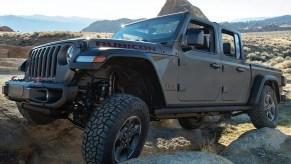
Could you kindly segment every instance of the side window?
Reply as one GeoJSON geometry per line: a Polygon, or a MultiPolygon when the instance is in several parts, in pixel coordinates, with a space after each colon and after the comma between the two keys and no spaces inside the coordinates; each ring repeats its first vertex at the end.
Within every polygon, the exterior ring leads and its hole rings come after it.
{"type": "Polygon", "coordinates": [[[213,53],[215,52],[214,39],[214,28],[210,25],[203,23],[195,21],[191,21],[188,26],[187,31],[185,37],[187,43],[186,44],[193,50],[203,51],[213,53]]]}
{"type": "Polygon", "coordinates": [[[238,35],[232,32],[224,30],[222,30],[222,41],[223,51],[224,55],[230,57],[238,59],[241,59],[240,40],[240,39],[238,35]]]}

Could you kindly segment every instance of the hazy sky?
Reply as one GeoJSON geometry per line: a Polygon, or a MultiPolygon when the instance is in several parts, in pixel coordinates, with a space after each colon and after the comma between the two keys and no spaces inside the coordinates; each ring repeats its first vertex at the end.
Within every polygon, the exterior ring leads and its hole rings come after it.
{"type": "MultiPolygon", "coordinates": [[[[156,16],[164,4],[166,0],[78,0],[80,1],[72,0],[0,0],[0,15],[28,15],[39,14],[53,16],[74,16],[95,18],[104,19],[115,19],[124,17],[127,18],[148,18],[156,16]]],[[[210,20],[219,22],[224,21],[229,21],[240,18],[261,17],[266,17],[286,15],[291,15],[291,0],[188,0],[194,5],[200,8],[210,20]]]]}

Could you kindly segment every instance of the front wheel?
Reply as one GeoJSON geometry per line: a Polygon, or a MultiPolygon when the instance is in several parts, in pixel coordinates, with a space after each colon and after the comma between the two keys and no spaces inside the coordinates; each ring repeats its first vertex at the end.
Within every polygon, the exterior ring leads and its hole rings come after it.
{"type": "Polygon", "coordinates": [[[278,104],[276,96],[274,91],[271,87],[266,85],[267,86],[264,86],[262,93],[261,93],[259,101],[256,108],[252,109],[249,113],[249,115],[251,119],[251,121],[256,128],[264,128],[262,127],[276,128],[278,121],[278,104]]]}
{"type": "Polygon", "coordinates": [[[117,163],[122,162],[128,160],[132,158],[138,157],[142,150],[145,142],[148,131],[149,125],[149,114],[147,105],[140,99],[136,97],[130,95],[124,94],[114,94],[106,99],[102,105],[96,109],[89,120],[85,129],[85,133],[83,139],[83,157],[87,163],[117,163]]]}

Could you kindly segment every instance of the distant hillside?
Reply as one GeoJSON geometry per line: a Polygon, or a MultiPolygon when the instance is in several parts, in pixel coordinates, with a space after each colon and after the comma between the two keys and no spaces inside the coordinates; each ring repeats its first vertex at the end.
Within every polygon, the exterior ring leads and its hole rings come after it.
{"type": "Polygon", "coordinates": [[[88,32],[104,32],[113,33],[121,27],[121,25],[126,24],[132,23],[137,21],[144,20],[142,19],[137,19],[135,20],[131,19],[123,18],[122,19],[114,20],[103,20],[97,21],[89,25],[90,26],[85,28],[81,31],[88,32]]]}
{"type": "Polygon", "coordinates": [[[70,17],[56,16],[37,15],[31,15],[29,16],[21,16],[21,17],[29,19],[40,20],[52,21],[63,22],[73,22],[84,23],[88,25],[93,22],[97,20],[97,19],[82,17],[78,17],[74,16],[70,17]]]}
{"type": "Polygon", "coordinates": [[[14,32],[13,29],[9,28],[11,27],[5,26],[1,26],[0,24],[0,32],[14,32]]]}
{"type": "Polygon", "coordinates": [[[53,17],[40,15],[26,16],[22,16],[9,15],[5,16],[0,16],[0,24],[3,25],[8,26],[15,30],[16,31],[24,32],[45,31],[58,31],[62,30],[69,31],[80,31],[94,21],[93,19],[74,17],[63,17],[55,16],[53,17]]]}
{"type": "Polygon", "coordinates": [[[255,21],[264,20],[269,18],[271,17],[251,17],[249,18],[241,18],[232,20],[231,22],[242,22],[255,21]]]}
{"type": "Polygon", "coordinates": [[[291,15],[284,15],[286,16],[281,16],[267,19],[254,21],[240,22],[226,22],[220,23],[223,25],[234,29],[241,32],[255,32],[274,31],[280,31],[291,30],[291,15]]]}
{"type": "MultiPolygon", "coordinates": [[[[100,33],[80,32],[60,31],[51,31],[49,32],[29,32],[31,33],[23,32],[0,32],[0,45],[3,44],[18,46],[26,47],[27,46],[36,46],[47,43],[55,41],[65,40],[75,38],[111,38],[112,34],[108,33],[100,33]]],[[[0,50],[1,52],[1,48],[0,46],[0,50]]]]}

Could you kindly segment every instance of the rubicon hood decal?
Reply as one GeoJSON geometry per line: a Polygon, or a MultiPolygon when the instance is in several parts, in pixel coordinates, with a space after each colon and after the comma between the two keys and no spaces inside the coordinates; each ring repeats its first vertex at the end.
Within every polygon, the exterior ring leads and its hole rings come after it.
{"type": "Polygon", "coordinates": [[[157,51],[156,48],[157,47],[148,46],[144,45],[132,44],[121,43],[111,42],[105,42],[97,41],[96,44],[98,47],[111,47],[120,48],[133,49],[138,50],[151,51],[155,51],[153,52],[157,51]]]}
{"type": "Polygon", "coordinates": [[[95,46],[100,47],[105,47],[120,48],[136,50],[149,52],[154,53],[159,53],[161,52],[160,48],[157,44],[153,43],[136,42],[132,41],[119,40],[105,39],[95,39],[92,41],[92,39],[90,43],[92,46],[92,42],[95,43],[94,47],[95,46]]]}

